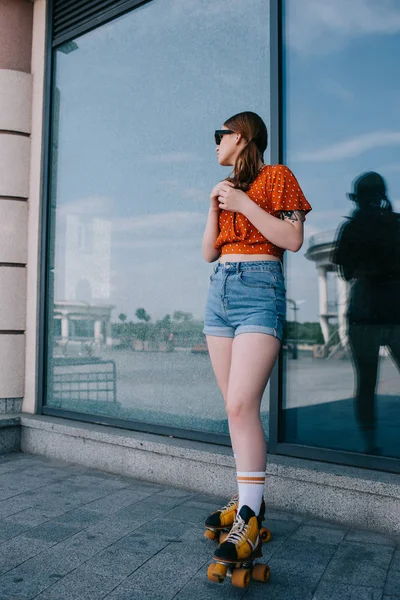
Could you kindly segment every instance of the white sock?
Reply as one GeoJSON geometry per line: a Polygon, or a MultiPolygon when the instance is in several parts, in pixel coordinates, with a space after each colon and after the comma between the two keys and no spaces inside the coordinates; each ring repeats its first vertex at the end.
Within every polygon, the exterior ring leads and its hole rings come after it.
{"type": "Polygon", "coordinates": [[[245,505],[249,506],[254,512],[257,517],[259,514],[264,491],[265,479],[265,471],[263,472],[237,472],[237,477],[239,492],[239,500],[238,513],[244,504],[245,505]]]}

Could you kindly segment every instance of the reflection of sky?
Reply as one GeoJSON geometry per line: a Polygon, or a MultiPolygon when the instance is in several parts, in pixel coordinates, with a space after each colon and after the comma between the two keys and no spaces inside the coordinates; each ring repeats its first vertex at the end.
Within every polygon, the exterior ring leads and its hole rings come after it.
{"type": "Polygon", "coordinates": [[[62,223],[63,215],[70,213],[86,213],[110,218],[112,222],[111,260],[111,292],[108,301],[132,318],[137,307],[144,306],[153,317],[159,318],[174,310],[190,311],[197,317],[202,317],[211,266],[201,257],[201,240],[208,211],[210,190],[230,171],[218,167],[212,133],[231,115],[244,109],[257,111],[267,120],[269,112],[268,65],[268,14],[264,0],[241,0],[231,3],[207,0],[192,2],[156,0],[125,16],[76,40],[79,49],[67,54],[57,52],[57,84],[61,96],[57,194],[58,211],[57,258],[58,265],[57,296],[64,294],[62,265],[65,246],[62,223]]]}
{"type": "MultiPolygon", "coordinates": [[[[335,228],[345,215],[350,213],[354,206],[345,195],[350,190],[353,179],[363,171],[376,170],[386,178],[390,197],[396,210],[400,210],[400,161],[399,157],[400,133],[400,91],[398,57],[400,52],[400,5],[394,0],[377,3],[373,0],[338,0],[334,3],[329,0],[286,0],[286,56],[287,62],[286,85],[287,111],[286,134],[286,162],[293,169],[314,209],[307,220],[306,235],[335,228]]],[[[288,282],[288,293],[293,297],[306,300],[299,310],[299,320],[316,320],[318,297],[314,265],[304,258],[303,253],[307,246],[307,240],[299,255],[289,255],[290,275],[288,282]]]]}
{"type": "MultiPolygon", "coordinates": [[[[61,92],[59,162],[57,189],[58,219],[57,264],[62,266],[66,243],[62,231],[63,215],[81,213],[112,219],[110,298],[104,300],[117,306],[115,315],[125,311],[130,319],[141,305],[156,319],[173,310],[185,310],[202,317],[210,267],[201,257],[201,241],[212,187],[230,171],[217,166],[212,133],[227,117],[242,110],[255,110],[268,121],[268,3],[264,0],[195,0],[156,0],[76,40],[79,49],[68,54],[57,53],[57,85],[61,92]]],[[[400,141],[399,109],[400,91],[397,62],[399,47],[400,13],[394,1],[377,3],[372,0],[336,0],[287,0],[287,164],[292,168],[314,209],[306,221],[306,236],[335,227],[352,207],[345,196],[354,177],[368,169],[379,170],[387,180],[391,199],[400,201],[400,162],[397,149],[400,141]]],[[[304,258],[307,238],[302,250],[289,258],[288,294],[293,298],[305,300],[299,311],[300,320],[316,320],[318,300],[315,266],[304,258]]],[[[57,285],[58,295],[62,298],[64,275],[59,267],[57,285]]]]}

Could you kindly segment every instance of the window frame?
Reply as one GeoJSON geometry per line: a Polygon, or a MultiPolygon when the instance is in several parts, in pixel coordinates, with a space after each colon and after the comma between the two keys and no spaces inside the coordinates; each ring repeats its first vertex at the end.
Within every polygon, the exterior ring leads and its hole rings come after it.
{"type": "MultiPolygon", "coordinates": [[[[37,376],[37,413],[39,414],[104,425],[226,446],[230,446],[230,435],[165,426],[134,420],[128,420],[49,407],[45,403],[48,358],[47,354],[49,290],[49,274],[52,268],[50,261],[50,206],[52,123],[53,112],[52,101],[54,54],[59,46],[153,0],[127,0],[123,2],[116,0],[117,6],[102,7],[100,2],[98,11],[82,23],[65,29],[61,34],[53,37],[54,9],[55,0],[48,0],[46,21],[44,107],[44,118],[42,156],[42,208],[40,254],[38,347],[37,376]]],[[[283,442],[283,403],[285,382],[282,350],[272,372],[270,383],[270,417],[268,450],[271,455],[280,455],[400,473],[400,460],[283,442]]],[[[270,77],[270,122],[269,139],[271,164],[283,164],[285,154],[285,83],[284,10],[284,0],[265,0],[269,15],[270,55],[269,67],[270,77]]]]}

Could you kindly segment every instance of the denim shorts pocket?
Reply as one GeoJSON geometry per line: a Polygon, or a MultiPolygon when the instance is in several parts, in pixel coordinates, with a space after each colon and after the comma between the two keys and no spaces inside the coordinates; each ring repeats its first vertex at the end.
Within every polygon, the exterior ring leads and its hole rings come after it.
{"type": "Polygon", "coordinates": [[[249,288],[262,289],[275,289],[277,282],[276,275],[272,271],[266,270],[245,270],[239,272],[239,281],[244,285],[249,288]]]}

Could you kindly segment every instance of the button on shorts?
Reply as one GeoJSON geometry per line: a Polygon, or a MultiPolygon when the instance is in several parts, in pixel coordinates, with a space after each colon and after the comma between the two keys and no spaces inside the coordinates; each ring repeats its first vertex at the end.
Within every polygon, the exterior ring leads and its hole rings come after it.
{"type": "Polygon", "coordinates": [[[286,315],[286,290],[280,261],[261,260],[257,261],[216,263],[211,274],[204,316],[204,334],[232,338],[241,333],[263,333],[271,335],[282,341],[283,331],[286,315]]]}

